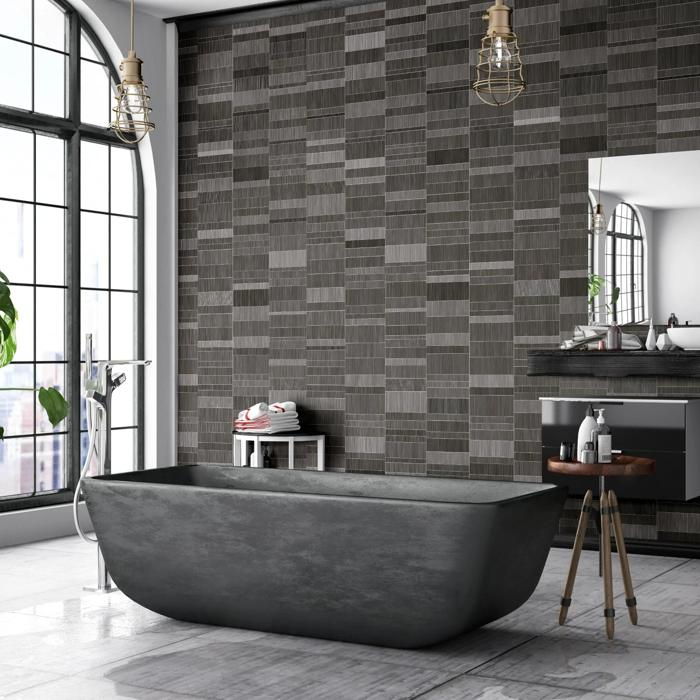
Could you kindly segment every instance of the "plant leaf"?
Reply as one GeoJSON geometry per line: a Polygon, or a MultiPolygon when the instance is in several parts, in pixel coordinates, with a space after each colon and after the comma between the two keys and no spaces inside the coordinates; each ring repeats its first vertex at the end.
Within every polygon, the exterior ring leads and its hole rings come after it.
{"type": "Polygon", "coordinates": [[[52,387],[48,388],[41,387],[38,394],[39,401],[46,412],[47,416],[53,427],[55,427],[63,420],[67,417],[70,408],[69,404],[57,389],[52,387]]]}
{"type": "Polygon", "coordinates": [[[620,294],[620,287],[616,286],[613,290],[611,296],[611,305],[612,305],[616,304],[619,298],[620,294]]]}
{"type": "Polygon", "coordinates": [[[0,271],[0,367],[4,367],[12,361],[17,348],[15,331],[17,316],[17,312],[11,297],[11,290],[7,283],[7,277],[0,271]]]}

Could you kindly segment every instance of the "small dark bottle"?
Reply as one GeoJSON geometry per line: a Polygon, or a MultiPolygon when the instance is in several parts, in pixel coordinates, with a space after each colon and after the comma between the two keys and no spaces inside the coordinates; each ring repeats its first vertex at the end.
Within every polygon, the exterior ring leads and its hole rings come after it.
{"type": "Polygon", "coordinates": [[[560,461],[565,462],[572,460],[571,444],[566,442],[562,442],[560,446],[560,451],[559,455],[560,461]]]}
{"type": "Polygon", "coordinates": [[[265,447],[263,455],[263,468],[272,468],[272,453],[269,447],[265,447]]]}
{"type": "Polygon", "coordinates": [[[671,313],[667,323],[667,327],[676,327],[679,325],[679,321],[675,313],[671,313]]]}

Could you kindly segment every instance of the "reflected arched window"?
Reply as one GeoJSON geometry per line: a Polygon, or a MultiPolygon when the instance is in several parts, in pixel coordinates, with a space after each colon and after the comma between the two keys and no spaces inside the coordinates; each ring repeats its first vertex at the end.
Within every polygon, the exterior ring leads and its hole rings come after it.
{"type": "MultiPolygon", "coordinates": [[[[52,429],[32,392],[0,392],[0,425],[5,426],[5,440],[0,443],[0,510],[71,501],[86,440],[81,412],[80,359],[85,332],[93,333],[97,359],[127,359],[142,355],[142,180],[137,149],[122,144],[109,129],[113,87],[118,77],[96,35],[69,3],[62,0],[14,0],[3,4],[0,45],[3,69],[0,73],[0,269],[8,276],[18,313],[17,350],[13,363],[0,371],[0,386],[56,386],[72,405],[71,419],[52,429]]],[[[113,463],[131,470],[141,450],[141,393],[138,378],[130,375],[114,404],[113,463]]]]}
{"type": "Polygon", "coordinates": [[[613,318],[620,324],[641,322],[646,319],[645,296],[645,242],[637,212],[629,204],[622,202],[616,206],[609,223],[606,239],[606,267],[610,290],[619,287],[620,291],[618,300],[612,307],[613,318]]]}

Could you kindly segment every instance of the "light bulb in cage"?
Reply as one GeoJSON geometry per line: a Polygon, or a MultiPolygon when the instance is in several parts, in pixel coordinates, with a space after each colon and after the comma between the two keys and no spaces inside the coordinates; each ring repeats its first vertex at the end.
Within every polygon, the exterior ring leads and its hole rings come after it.
{"type": "Polygon", "coordinates": [[[489,58],[489,62],[492,67],[497,70],[509,70],[511,63],[512,55],[507,47],[507,43],[500,37],[496,37],[493,43],[493,47],[489,58]]]}
{"type": "Polygon", "coordinates": [[[511,25],[511,8],[504,4],[503,0],[496,0],[483,17],[488,23],[487,31],[481,42],[475,80],[472,86],[478,96],[484,103],[494,106],[502,106],[515,100],[525,89],[525,84],[519,46],[511,25]]]}
{"type": "Polygon", "coordinates": [[[155,125],[150,119],[150,98],[147,87],[144,83],[141,74],[141,68],[142,62],[133,51],[129,51],[128,56],[122,60],[120,67],[122,80],[116,89],[116,105],[113,109],[114,117],[111,127],[120,139],[128,143],[136,143],[143,139],[147,134],[155,129],[155,125]]]}
{"type": "Polygon", "coordinates": [[[148,89],[143,80],[141,67],[143,62],[136,54],[134,48],[135,22],[135,1],[131,0],[130,26],[131,34],[131,43],[127,56],[123,58],[120,65],[121,81],[117,86],[115,95],[116,105],[113,109],[114,118],[110,126],[118,137],[126,143],[134,144],[139,142],[149,133],[155,129],[155,125],[150,118],[151,109],[148,89]]]}
{"type": "Polygon", "coordinates": [[[594,212],[592,223],[592,230],[595,235],[603,235],[607,233],[608,223],[601,204],[597,204],[594,212]]]}

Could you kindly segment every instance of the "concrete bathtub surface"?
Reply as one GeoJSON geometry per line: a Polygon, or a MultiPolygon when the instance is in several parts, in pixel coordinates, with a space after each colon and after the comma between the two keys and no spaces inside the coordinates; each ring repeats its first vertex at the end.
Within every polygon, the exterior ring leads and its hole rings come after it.
{"type": "Polygon", "coordinates": [[[527,600],[540,580],[566,491],[553,485],[504,482],[236,468],[225,465],[192,465],[86,479],[87,504],[109,569],[117,585],[129,597],[150,610],[184,621],[411,649],[437,643],[508,614],[527,600]]]}

